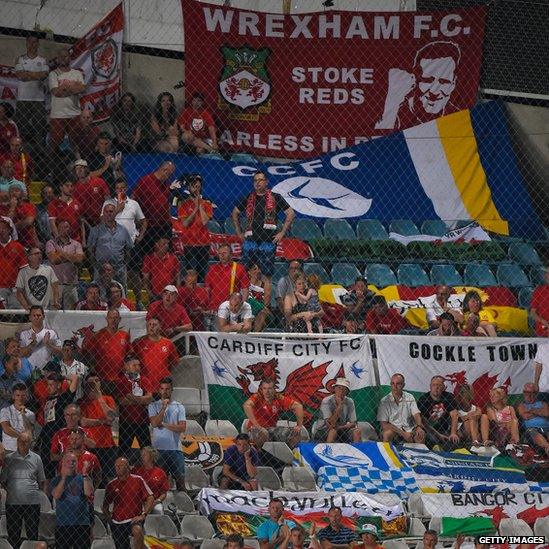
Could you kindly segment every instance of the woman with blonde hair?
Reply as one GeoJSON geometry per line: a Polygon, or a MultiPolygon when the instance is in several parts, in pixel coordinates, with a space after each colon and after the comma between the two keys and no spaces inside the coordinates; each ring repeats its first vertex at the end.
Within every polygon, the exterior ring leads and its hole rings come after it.
{"type": "Polygon", "coordinates": [[[507,393],[503,387],[498,387],[490,390],[490,404],[487,405],[486,413],[481,416],[481,433],[484,445],[489,446],[495,445],[498,448],[504,448],[508,443],[513,444],[518,444],[520,439],[519,432],[519,423],[514,408],[507,404],[507,393]]]}

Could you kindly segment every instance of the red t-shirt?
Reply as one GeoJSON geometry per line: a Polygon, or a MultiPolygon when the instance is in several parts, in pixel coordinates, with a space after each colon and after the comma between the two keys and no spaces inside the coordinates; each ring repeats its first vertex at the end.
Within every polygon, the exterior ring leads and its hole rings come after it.
{"type": "Polygon", "coordinates": [[[257,421],[262,427],[267,428],[275,427],[281,412],[284,411],[290,410],[295,401],[289,397],[281,394],[276,394],[271,404],[266,402],[262,395],[256,393],[249,398],[252,402],[254,415],[257,421]]]}
{"type": "MultiPolygon", "coordinates": [[[[107,448],[115,446],[111,426],[107,425],[98,425],[96,426],[91,426],[86,428],[89,434],[89,437],[96,443],[96,448],[107,448]]],[[[81,399],[79,402],[82,417],[92,419],[106,419],[107,417],[102,409],[98,399],[91,400],[87,399],[81,399]]],[[[114,400],[111,396],[103,395],[102,397],[109,408],[115,409],[116,405],[114,400]]]]}
{"type": "MultiPolygon", "coordinates": [[[[218,263],[211,266],[210,267],[205,278],[205,285],[209,291],[209,304],[208,306],[210,310],[217,311],[220,304],[229,299],[231,291],[231,284],[233,261],[225,265],[218,263]]],[[[237,263],[236,268],[234,284],[232,290],[233,292],[240,291],[245,288],[249,288],[249,277],[246,270],[243,265],[237,263]]]]}
{"type": "Polygon", "coordinates": [[[119,330],[113,334],[108,331],[106,327],[84,339],[82,346],[83,351],[89,353],[94,361],[97,375],[103,380],[116,381],[123,370],[125,356],[131,351],[131,342],[129,333],[123,330],[119,330]]]}
{"type": "Polygon", "coordinates": [[[148,336],[144,336],[133,343],[133,347],[134,351],[139,358],[143,366],[142,372],[150,381],[154,387],[157,387],[161,379],[170,375],[170,371],[179,362],[179,356],[175,346],[171,340],[162,337],[157,341],[153,341],[148,336]]]}
{"type": "Polygon", "coordinates": [[[365,325],[367,332],[381,334],[396,334],[402,329],[408,327],[408,325],[404,318],[400,315],[396,309],[388,309],[385,315],[378,315],[372,308],[366,315],[365,325]]]}
{"type": "Polygon", "coordinates": [[[135,468],[133,473],[143,478],[153,493],[155,500],[170,489],[170,484],[167,476],[164,470],[157,466],[155,466],[149,469],[142,467],[135,468]]]}
{"type": "Polygon", "coordinates": [[[99,223],[103,205],[105,199],[109,197],[109,191],[107,183],[101,177],[90,177],[87,182],[77,182],[74,187],[74,199],[78,201],[82,206],[82,215],[90,224],[95,225],[99,223]]]}
{"type": "MultiPolygon", "coordinates": [[[[196,213],[189,227],[184,227],[181,222],[177,225],[181,233],[181,240],[184,245],[191,246],[208,246],[210,243],[210,234],[206,225],[203,224],[199,213],[196,213]]],[[[187,199],[178,207],[178,217],[188,217],[195,209],[195,199],[187,199]]],[[[211,203],[206,200],[201,200],[203,208],[210,220],[213,214],[213,209],[211,203]]]]}
{"type": "Polygon", "coordinates": [[[68,221],[70,225],[71,229],[70,237],[80,242],[81,240],[81,218],[83,211],[80,203],[73,198],[69,202],[65,202],[58,198],[55,198],[49,203],[47,211],[50,219],[54,219],[58,223],[61,221],[68,221]]]}
{"type": "MultiPolygon", "coordinates": [[[[68,449],[69,439],[71,433],[70,429],[65,427],[57,431],[52,438],[50,446],[50,450],[52,454],[62,454],[68,449]]],[[[83,429],[87,438],[93,439],[87,427],[83,429]]]]}
{"type": "MultiPolygon", "coordinates": [[[[18,235],[18,240],[21,245],[27,248],[37,245],[37,237],[34,223],[37,213],[36,206],[32,203],[23,201],[18,205],[12,218],[12,220],[15,224],[30,217],[33,219],[33,223],[26,227],[17,229],[18,235]]],[[[9,203],[0,205],[0,215],[3,216],[8,217],[10,208],[9,203]]]]}
{"type": "Polygon", "coordinates": [[[192,131],[194,135],[200,138],[205,138],[209,137],[208,128],[211,126],[215,126],[213,118],[211,114],[207,110],[197,111],[190,106],[182,111],[178,118],[178,123],[183,129],[192,131]]]}
{"type": "MultiPolygon", "coordinates": [[[[47,381],[44,377],[35,382],[33,386],[33,391],[35,399],[38,405],[38,410],[36,414],[36,419],[38,423],[42,426],[45,424],[44,419],[44,410],[45,404],[48,399],[49,395],[47,388],[47,381]]],[[[67,391],[70,385],[68,381],[64,380],[61,386],[60,393],[63,393],[67,391]]]]}
{"type": "Polygon", "coordinates": [[[184,307],[178,303],[174,304],[171,310],[166,309],[163,304],[162,300],[159,300],[149,305],[146,320],[153,318],[159,318],[161,325],[163,331],[179,326],[190,324],[192,323],[184,307]]]}
{"type": "Polygon", "coordinates": [[[150,275],[151,287],[154,294],[159,296],[162,292],[164,287],[168,285],[175,285],[180,268],[179,262],[176,256],[168,252],[164,257],[160,258],[156,253],[152,253],[145,256],[143,264],[142,273],[150,275]]]}
{"type": "Polygon", "coordinates": [[[19,270],[24,266],[27,265],[27,260],[24,247],[17,241],[10,240],[6,245],[0,245],[0,288],[14,288],[19,270]]]}
{"type": "Polygon", "coordinates": [[[0,154],[4,155],[10,152],[10,141],[12,137],[18,136],[18,132],[16,124],[12,121],[8,121],[5,125],[0,125],[0,154]]]}
{"type": "MultiPolygon", "coordinates": [[[[531,308],[535,310],[538,315],[547,321],[549,318],[549,285],[537,286],[532,295],[531,304],[531,308]]],[[[549,336],[549,330],[542,325],[541,322],[536,322],[535,331],[538,336],[546,337],[549,336]]]]}
{"type": "MultiPolygon", "coordinates": [[[[137,396],[144,396],[148,393],[154,392],[157,388],[150,382],[148,378],[142,376],[137,380],[131,380],[123,373],[116,382],[116,392],[118,403],[124,397],[129,394],[134,394],[137,396]]],[[[119,415],[120,421],[133,424],[149,424],[149,418],[147,405],[131,404],[119,404],[119,415]]]]}
{"type": "Polygon", "coordinates": [[[171,222],[169,207],[169,183],[160,181],[153,172],[140,178],[132,194],[132,198],[140,204],[143,213],[148,222],[148,226],[158,226],[172,223],[171,222]]]}
{"type": "Polygon", "coordinates": [[[108,506],[113,502],[112,517],[112,521],[116,523],[123,523],[128,522],[133,518],[142,514],[144,505],[148,497],[152,495],[152,492],[142,477],[130,473],[128,478],[124,480],[117,478],[108,483],[105,493],[105,502],[108,506]]]}
{"type": "Polygon", "coordinates": [[[204,331],[204,324],[203,313],[198,309],[207,310],[208,308],[209,297],[206,288],[199,286],[192,288],[182,286],[178,288],[179,294],[178,302],[184,306],[192,322],[194,330],[200,331],[204,331]]]}

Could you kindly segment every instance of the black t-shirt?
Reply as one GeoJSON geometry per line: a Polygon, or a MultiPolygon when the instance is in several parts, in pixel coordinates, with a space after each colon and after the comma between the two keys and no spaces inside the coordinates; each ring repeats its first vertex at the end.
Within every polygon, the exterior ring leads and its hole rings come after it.
{"type": "Polygon", "coordinates": [[[455,398],[451,393],[444,391],[439,400],[435,401],[428,392],[418,399],[418,408],[424,420],[435,429],[445,434],[449,432],[451,425],[450,411],[457,409],[455,398]]]}
{"type": "Polygon", "coordinates": [[[67,405],[73,403],[75,395],[75,392],[67,391],[58,395],[49,397],[44,404],[44,425],[42,431],[45,437],[51,438],[53,434],[65,426],[64,410],[67,405]]]}
{"type": "MultiPolygon", "coordinates": [[[[266,195],[256,196],[256,200],[251,230],[252,230],[252,236],[247,238],[255,242],[271,242],[274,235],[278,231],[275,229],[266,229],[262,226],[265,224],[265,211],[266,195]]],[[[275,207],[276,217],[282,211],[286,210],[290,207],[286,200],[279,194],[273,193],[275,201],[275,207]]],[[[241,212],[245,214],[248,200],[248,196],[244,196],[239,202],[236,207],[241,212]]],[[[241,221],[243,233],[247,232],[247,219],[246,217],[241,221]]]]}
{"type": "MultiPolygon", "coordinates": [[[[95,150],[94,152],[85,158],[88,163],[88,167],[91,172],[97,171],[103,167],[105,163],[105,156],[95,150]]],[[[111,195],[115,194],[114,193],[115,181],[115,175],[112,167],[109,167],[100,177],[105,180],[109,188],[111,195]]]]}

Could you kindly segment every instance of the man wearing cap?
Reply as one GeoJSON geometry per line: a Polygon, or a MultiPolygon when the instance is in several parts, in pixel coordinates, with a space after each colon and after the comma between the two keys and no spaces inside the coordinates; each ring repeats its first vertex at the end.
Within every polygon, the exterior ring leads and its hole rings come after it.
{"type": "Polygon", "coordinates": [[[5,308],[18,309],[20,306],[15,294],[14,290],[19,270],[27,264],[27,259],[24,248],[18,241],[14,239],[14,231],[9,219],[0,216],[0,300],[4,300],[5,308]]]}
{"type": "Polygon", "coordinates": [[[274,193],[268,188],[268,180],[266,174],[258,171],[253,176],[254,191],[247,196],[242,198],[234,208],[232,214],[232,218],[237,236],[243,241],[243,263],[247,265],[253,262],[258,264],[263,274],[270,279],[274,271],[274,261],[277,245],[284,237],[288,231],[295,216],[294,211],[280,194],[274,193]],[[285,216],[284,223],[280,231],[277,227],[277,217],[280,212],[284,212],[285,216]],[[245,232],[242,231],[239,218],[242,211],[246,214],[245,232]]]}
{"type": "Polygon", "coordinates": [[[376,526],[373,524],[366,523],[359,530],[359,532],[361,537],[362,543],[354,546],[354,549],[382,549],[382,547],[379,543],[379,532],[376,526]]]}
{"type": "Polygon", "coordinates": [[[161,324],[162,334],[166,337],[172,337],[181,332],[189,332],[192,328],[192,323],[184,307],[178,303],[178,289],[173,285],[166,285],[163,290],[161,299],[153,303],[149,306],[146,319],[157,318],[161,324]]]}
{"type": "Polygon", "coordinates": [[[219,307],[217,314],[218,328],[220,332],[227,332],[248,333],[252,328],[253,315],[250,303],[244,302],[240,293],[234,292],[230,297],[228,301],[224,301],[219,307]]]}
{"type": "Polygon", "coordinates": [[[319,429],[316,436],[320,440],[330,443],[335,442],[341,442],[348,443],[361,441],[361,435],[360,431],[357,427],[357,421],[354,401],[348,395],[350,391],[350,386],[349,381],[345,378],[337,378],[334,384],[334,394],[324,398],[321,403],[320,407],[323,423],[319,429]]]}
{"type": "Polygon", "coordinates": [[[102,178],[91,176],[87,161],[83,159],[79,159],[74,162],[74,170],[76,179],[74,190],[74,198],[82,204],[83,211],[82,212],[84,218],[91,226],[99,224],[104,200],[109,197],[109,189],[107,184],[102,178]]]}
{"type": "Polygon", "coordinates": [[[158,239],[154,246],[154,252],[145,256],[143,262],[142,271],[144,287],[148,293],[151,302],[161,298],[163,290],[167,285],[179,286],[180,282],[180,266],[178,258],[170,251],[169,246],[170,240],[164,237],[158,239]]]}
{"type": "Polygon", "coordinates": [[[77,348],[75,341],[71,339],[68,339],[63,341],[61,352],[60,369],[60,373],[66,380],[70,380],[74,375],[78,375],[78,382],[76,394],[77,399],[81,398],[83,394],[82,384],[84,379],[88,373],[89,369],[85,364],[75,359],[75,352],[77,348]]]}

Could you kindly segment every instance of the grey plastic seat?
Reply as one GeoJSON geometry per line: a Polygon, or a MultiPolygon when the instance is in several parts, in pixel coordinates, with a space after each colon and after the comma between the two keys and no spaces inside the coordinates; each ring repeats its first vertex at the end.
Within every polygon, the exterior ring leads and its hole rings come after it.
{"type": "Polygon", "coordinates": [[[326,270],[320,263],[314,262],[308,262],[303,264],[303,269],[306,276],[313,274],[317,275],[320,279],[323,284],[329,282],[330,278],[326,270]]]}
{"type": "Polygon", "coordinates": [[[258,486],[259,490],[280,490],[282,485],[280,479],[274,469],[271,467],[258,466],[255,471],[257,471],[256,476],[258,482],[258,486]]]}
{"type": "Polygon", "coordinates": [[[105,489],[95,489],[94,494],[94,511],[101,516],[103,515],[102,506],[104,501],[105,495],[105,489]]]}
{"type": "Polygon", "coordinates": [[[422,500],[422,493],[412,493],[409,497],[407,503],[408,510],[409,514],[413,517],[423,517],[427,516],[425,510],[422,500]]]}
{"type": "Polygon", "coordinates": [[[505,518],[500,521],[499,526],[499,532],[501,536],[508,536],[512,535],[517,536],[529,536],[533,535],[533,531],[530,527],[524,520],[515,518],[505,518]]]}
{"type": "Polygon", "coordinates": [[[378,434],[374,427],[368,422],[362,421],[358,421],[357,426],[361,433],[361,437],[363,441],[371,440],[374,441],[380,440],[378,434]]]}
{"type": "MultiPolygon", "coordinates": [[[[282,427],[293,427],[297,424],[296,423],[295,421],[287,420],[278,420],[277,422],[277,426],[282,427]]],[[[310,437],[308,432],[304,425],[301,428],[301,440],[302,442],[306,442],[310,440],[310,437]]]]}
{"type": "Polygon", "coordinates": [[[208,477],[200,466],[185,466],[185,483],[187,490],[198,491],[210,485],[208,477]]]}
{"type": "Polygon", "coordinates": [[[429,522],[428,529],[433,530],[435,530],[439,535],[441,531],[442,520],[441,522],[441,517],[432,517],[429,522]]]}
{"type": "Polygon", "coordinates": [[[169,516],[157,514],[150,514],[145,518],[144,528],[147,534],[162,540],[172,539],[180,536],[175,525],[169,516]]]}
{"type": "Polygon", "coordinates": [[[181,403],[185,408],[186,414],[191,415],[198,415],[201,411],[201,404],[200,391],[198,388],[190,387],[179,387],[177,386],[173,388],[172,395],[172,399],[181,403]]]}
{"type": "Polygon", "coordinates": [[[428,235],[440,237],[444,236],[448,230],[448,228],[445,222],[439,219],[440,220],[426,220],[422,223],[421,228],[421,234],[428,235]]]}
{"type": "Polygon", "coordinates": [[[316,222],[311,219],[306,219],[298,218],[293,221],[291,229],[291,237],[297,238],[301,240],[308,241],[319,240],[323,238],[322,232],[320,228],[316,222]]]}
{"type": "Polygon", "coordinates": [[[289,464],[293,464],[294,456],[292,451],[286,443],[281,441],[268,441],[264,443],[263,448],[264,451],[268,452],[279,459],[285,463],[289,464]]]}
{"type": "Polygon", "coordinates": [[[397,277],[400,284],[413,287],[430,285],[430,281],[425,271],[421,265],[413,263],[406,263],[399,265],[397,271],[397,277]]]}
{"type": "Polygon", "coordinates": [[[103,539],[96,539],[92,542],[91,547],[91,549],[115,549],[115,545],[113,540],[110,538],[105,538],[103,539]]]}
{"type": "Polygon", "coordinates": [[[214,420],[208,419],[205,426],[205,431],[206,435],[212,436],[227,437],[233,438],[238,435],[238,431],[231,421],[227,420],[214,420]]]}
{"type": "Polygon", "coordinates": [[[173,505],[176,507],[178,516],[181,516],[189,514],[197,514],[198,512],[195,508],[192,500],[189,495],[185,492],[177,491],[168,491],[165,499],[162,503],[164,510],[168,509],[169,506],[173,505]]]}
{"type": "MultiPolygon", "coordinates": [[[[7,539],[0,538],[0,549],[13,549],[12,545],[9,543],[7,539]]],[[[26,545],[27,549],[34,549],[34,541],[26,541],[21,543],[20,548],[24,547],[25,543],[26,545]]]]}
{"type": "Polygon", "coordinates": [[[180,536],[185,539],[194,540],[212,539],[215,534],[214,528],[210,522],[206,517],[199,515],[186,515],[181,519],[180,528],[180,536]]]}
{"type": "Polygon", "coordinates": [[[409,519],[408,536],[422,537],[426,530],[425,526],[419,518],[413,517],[409,519]]]}
{"type": "Polygon", "coordinates": [[[513,288],[526,287],[530,286],[530,282],[522,269],[518,265],[512,264],[500,264],[497,269],[496,276],[500,285],[513,288]]]}
{"type": "Polygon", "coordinates": [[[190,435],[205,436],[205,431],[197,421],[188,419],[186,421],[186,429],[184,433],[182,433],[182,438],[186,435],[190,435]]]}
{"type": "Polygon", "coordinates": [[[40,512],[43,513],[51,513],[52,511],[52,505],[48,497],[45,493],[40,490],[38,493],[39,494],[40,504],[40,512]]]}
{"type": "Polygon", "coordinates": [[[327,219],[324,223],[324,237],[328,239],[339,240],[356,240],[356,236],[355,232],[352,227],[347,220],[343,219],[327,219]]]}
{"type": "Polygon", "coordinates": [[[200,549],[221,549],[223,548],[225,544],[225,540],[216,538],[212,539],[204,539],[200,545],[200,549]]]}
{"type": "Polygon", "coordinates": [[[488,266],[484,264],[467,264],[464,273],[464,282],[466,286],[486,287],[491,286],[497,286],[498,284],[494,275],[488,266]]]}
{"type": "Polygon", "coordinates": [[[95,539],[99,539],[108,537],[109,535],[105,526],[103,522],[97,517],[95,517],[94,523],[92,531],[93,537],[95,539]]]}
{"type": "Polygon", "coordinates": [[[55,539],[56,516],[54,512],[50,512],[48,513],[40,513],[39,530],[39,537],[44,540],[51,541],[55,539]]]}
{"type": "Polygon", "coordinates": [[[307,467],[296,467],[286,466],[282,472],[282,480],[284,489],[292,492],[313,491],[318,491],[314,475],[311,472],[307,467]]]}

